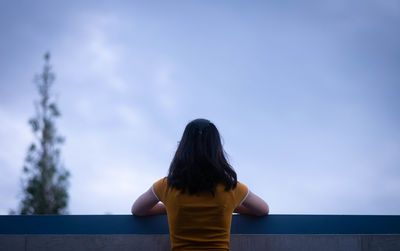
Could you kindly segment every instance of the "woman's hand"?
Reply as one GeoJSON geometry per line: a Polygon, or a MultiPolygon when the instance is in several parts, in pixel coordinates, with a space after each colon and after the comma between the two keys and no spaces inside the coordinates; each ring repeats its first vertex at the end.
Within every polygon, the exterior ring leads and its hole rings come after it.
{"type": "Polygon", "coordinates": [[[160,203],[158,203],[159,201],[153,193],[151,188],[150,188],[137,199],[132,206],[131,211],[133,215],[140,216],[154,215],[163,214],[167,214],[166,209],[164,204],[160,203]]]}

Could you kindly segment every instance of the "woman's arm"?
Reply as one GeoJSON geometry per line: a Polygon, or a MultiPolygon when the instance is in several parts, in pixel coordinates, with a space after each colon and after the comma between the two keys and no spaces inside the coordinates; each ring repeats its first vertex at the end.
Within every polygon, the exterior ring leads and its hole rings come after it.
{"type": "Polygon", "coordinates": [[[241,205],[237,207],[234,211],[236,213],[253,215],[260,216],[264,216],[268,214],[269,212],[269,207],[267,203],[262,199],[250,191],[247,197],[241,205]]]}
{"type": "Polygon", "coordinates": [[[153,215],[162,214],[166,214],[166,209],[164,204],[160,203],[158,203],[159,201],[153,193],[151,188],[144,193],[136,199],[136,200],[132,206],[131,211],[133,215],[142,216],[153,215]]]}

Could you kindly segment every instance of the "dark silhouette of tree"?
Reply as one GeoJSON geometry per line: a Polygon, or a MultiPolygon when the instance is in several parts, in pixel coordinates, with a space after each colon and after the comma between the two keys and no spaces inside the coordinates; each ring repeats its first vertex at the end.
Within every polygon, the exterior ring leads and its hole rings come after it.
{"type": "Polygon", "coordinates": [[[69,171],[65,169],[60,160],[60,145],[64,142],[64,138],[58,135],[55,124],[55,119],[61,116],[56,104],[54,98],[51,94],[50,89],[54,83],[55,77],[50,64],[50,53],[46,53],[44,57],[45,61],[42,74],[36,75],[34,81],[39,92],[40,98],[39,102],[35,102],[36,115],[28,121],[35,136],[35,140],[29,147],[23,168],[24,178],[22,180],[23,194],[23,198],[20,205],[19,214],[67,214],[66,210],[69,196],[67,190],[69,184],[68,179],[70,175],[69,171]]]}

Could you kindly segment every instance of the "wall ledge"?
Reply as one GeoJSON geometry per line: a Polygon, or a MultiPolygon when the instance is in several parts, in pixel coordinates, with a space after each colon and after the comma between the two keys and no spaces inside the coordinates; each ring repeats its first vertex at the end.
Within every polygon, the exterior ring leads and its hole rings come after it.
{"type": "MultiPolygon", "coordinates": [[[[272,215],[261,217],[234,215],[232,221],[230,245],[232,251],[247,251],[251,250],[276,251],[381,251],[400,251],[400,216],[358,215],[272,215]]],[[[80,251],[109,251],[113,250],[124,251],[147,251],[170,250],[170,242],[168,232],[168,223],[165,215],[161,216],[138,217],[130,215],[33,215],[27,216],[12,215],[8,216],[0,216],[0,251],[35,251],[40,250],[63,251],[69,250],[80,251]]]]}

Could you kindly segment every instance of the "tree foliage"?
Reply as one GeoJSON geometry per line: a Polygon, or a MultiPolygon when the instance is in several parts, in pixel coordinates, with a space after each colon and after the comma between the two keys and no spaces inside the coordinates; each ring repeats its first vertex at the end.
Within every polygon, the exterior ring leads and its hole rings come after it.
{"type": "Polygon", "coordinates": [[[35,138],[34,142],[30,145],[26,156],[23,171],[25,179],[22,179],[23,195],[20,206],[19,214],[63,214],[67,213],[68,195],[67,189],[69,185],[68,179],[70,175],[69,171],[65,169],[60,159],[60,145],[64,143],[64,138],[58,135],[54,120],[61,116],[51,92],[51,88],[54,83],[55,77],[50,64],[50,53],[46,53],[44,57],[45,62],[42,73],[35,76],[34,83],[36,84],[40,98],[39,102],[35,102],[36,115],[28,121],[30,125],[35,138]]]}

